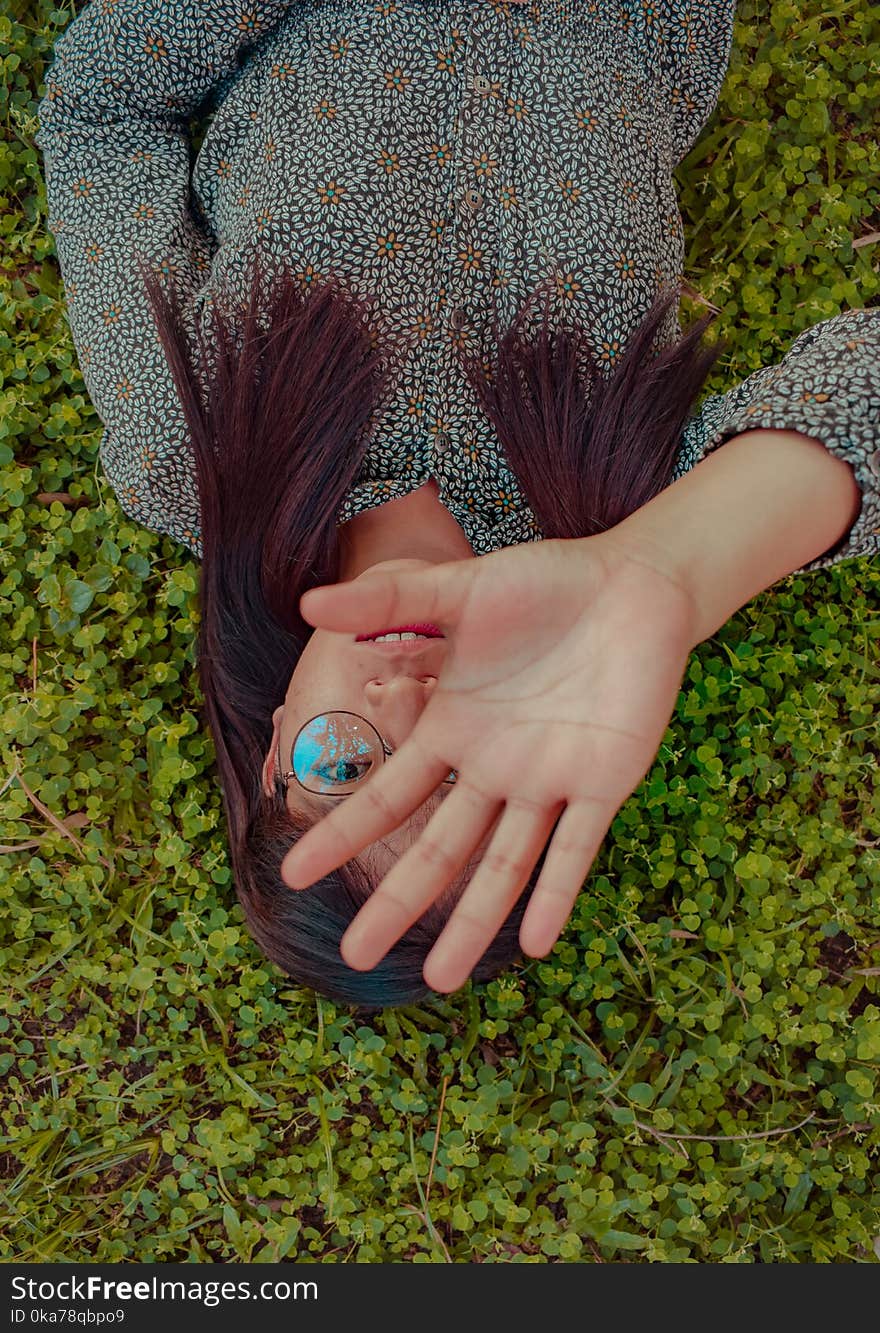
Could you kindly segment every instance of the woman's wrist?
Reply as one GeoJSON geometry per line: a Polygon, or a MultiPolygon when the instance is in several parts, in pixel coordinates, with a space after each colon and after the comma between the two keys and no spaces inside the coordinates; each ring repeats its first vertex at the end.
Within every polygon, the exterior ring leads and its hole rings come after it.
{"type": "Polygon", "coordinates": [[[737,435],[707,456],[689,472],[610,531],[614,538],[629,544],[670,579],[688,590],[694,605],[693,646],[712,635],[738,609],[764,589],[825,552],[849,530],[858,515],[862,498],[851,467],[828,451],[819,441],[794,431],[756,429],[737,435]]]}

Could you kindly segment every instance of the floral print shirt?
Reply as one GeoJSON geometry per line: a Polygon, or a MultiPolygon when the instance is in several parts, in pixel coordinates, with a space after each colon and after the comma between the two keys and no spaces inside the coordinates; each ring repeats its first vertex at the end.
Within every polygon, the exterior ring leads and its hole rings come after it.
{"type": "MultiPolygon", "coordinates": [[[[529,0],[114,0],[92,0],[57,40],[38,115],[50,220],[65,289],[69,321],[87,389],[103,424],[100,460],[126,514],[201,554],[198,502],[183,413],[142,290],[134,254],[145,255],[185,295],[185,317],[204,328],[219,289],[243,300],[245,279],[257,251],[290,267],[304,285],[334,271],[412,346],[394,396],[376,425],[363,466],[338,515],[341,522],[436,478],[440,496],[478,555],[542,536],[453,352],[457,344],[490,355],[492,315],[506,321],[542,278],[552,274],[556,314],[586,330],[598,361],[612,368],[660,289],[683,273],[683,235],[672,175],[715,106],[730,56],[735,0],[529,0]],[[213,117],[196,156],[190,123],[196,114],[213,117]]],[[[757,427],[798,430],[851,463],[863,500],[852,530],[804,571],[880,550],[880,309],[843,313],[802,333],[779,364],[758,371],[729,392],[708,397],[684,428],[673,480],[733,435],[757,427]]],[[[682,333],[676,316],[666,332],[670,341],[682,333]]]]}

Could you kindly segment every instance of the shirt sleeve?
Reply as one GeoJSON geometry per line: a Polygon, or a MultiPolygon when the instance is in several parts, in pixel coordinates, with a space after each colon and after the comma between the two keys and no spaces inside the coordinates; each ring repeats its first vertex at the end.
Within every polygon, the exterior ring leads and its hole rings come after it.
{"type": "Polygon", "coordinates": [[[735,0],[628,0],[621,0],[619,13],[630,47],[645,79],[657,101],[658,113],[667,121],[671,158],[667,166],[671,170],[686,156],[715,107],[730,62],[735,14],[735,0]]]}
{"type": "Polygon", "coordinates": [[[189,456],[187,428],[177,392],[152,320],[137,261],[139,255],[176,285],[190,335],[197,317],[195,306],[217,248],[211,229],[191,197],[191,117],[236,70],[249,47],[279,21],[297,0],[260,0],[248,5],[222,0],[118,0],[113,5],[94,0],[68,26],[56,42],[38,110],[39,126],[34,142],[42,153],[50,229],[64,283],[68,321],[88,394],[104,426],[98,457],[125,513],[146,526],[174,536],[199,554],[199,515],[194,470],[182,485],[180,458],[189,456]]]}
{"type": "Polygon", "coordinates": [[[792,573],[801,573],[829,567],[847,558],[873,556],[880,550],[880,310],[849,311],[803,331],[779,365],[763,368],[726,393],[709,396],[685,426],[671,481],[675,481],[714,449],[738,433],[759,428],[797,431],[817,440],[838,457],[850,464],[862,496],[861,509],[852,527],[832,548],[792,573]]]}

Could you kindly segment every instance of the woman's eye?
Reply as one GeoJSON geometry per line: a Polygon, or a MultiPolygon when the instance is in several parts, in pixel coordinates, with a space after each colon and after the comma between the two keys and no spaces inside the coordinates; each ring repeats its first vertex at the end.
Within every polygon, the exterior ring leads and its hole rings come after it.
{"type": "Polygon", "coordinates": [[[316,774],[325,780],[333,782],[344,782],[353,781],[365,775],[371,768],[371,764],[358,764],[352,761],[341,760],[332,765],[320,767],[316,774]]]}

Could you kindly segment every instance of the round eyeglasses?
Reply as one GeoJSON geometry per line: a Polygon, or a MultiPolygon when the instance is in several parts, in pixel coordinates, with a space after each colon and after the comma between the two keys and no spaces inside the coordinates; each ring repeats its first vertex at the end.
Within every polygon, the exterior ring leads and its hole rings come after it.
{"type": "MultiPolygon", "coordinates": [[[[292,748],[290,773],[281,773],[280,758],[277,775],[286,793],[289,780],[293,778],[306,790],[319,795],[343,796],[349,794],[394,752],[371,723],[357,714],[344,711],[334,711],[317,715],[305,723],[298,731],[292,748]]],[[[452,784],[457,780],[454,769],[442,782],[452,784]]]]}

